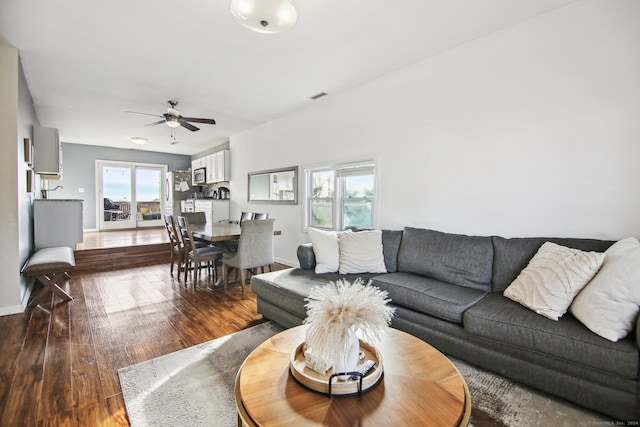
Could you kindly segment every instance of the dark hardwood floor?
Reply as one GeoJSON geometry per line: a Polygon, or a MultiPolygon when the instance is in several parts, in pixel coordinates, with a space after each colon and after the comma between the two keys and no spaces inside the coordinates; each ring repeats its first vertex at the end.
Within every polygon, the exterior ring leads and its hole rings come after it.
{"type": "MultiPolygon", "coordinates": [[[[76,298],[68,303],[52,298],[23,314],[0,317],[0,426],[117,426],[129,425],[116,371],[120,368],[185,348],[244,329],[265,321],[256,311],[256,296],[247,288],[247,299],[243,300],[239,286],[222,289],[208,290],[209,282],[206,273],[195,289],[190,279],[188,287],[169,275],[169,264],[155,264],[136,268],[98,272],[74,272],[64,288],[76,298]]],[[[288,268],[277,264],[274,269],[288,268]]]]}

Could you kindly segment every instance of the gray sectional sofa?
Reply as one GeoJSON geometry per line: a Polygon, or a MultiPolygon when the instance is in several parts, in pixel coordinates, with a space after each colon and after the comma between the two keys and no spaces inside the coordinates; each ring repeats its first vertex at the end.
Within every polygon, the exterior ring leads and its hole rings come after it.
{"type": "Polygon", "coordinates": [[[396,311],[391,327],[405,331],[429,343],[444,353],[623,421],[640,420],[639,354],[640,328],[636,319],[636,330],[618,342],[612,342],[593,333],[568,312],[557,321],[550,320],[503,296],[502,292],[514,280],[545,241],[582,250],[602,252],[615,242],[589,239],[557,238],[514,238],[467,236],[407,227],[401,231],[382,231],[385,264],[388,272],[384,274],[341,275],[336,273],[314,274],[314,253],[310,243],[297,248],[300,267],[258,275],[251,279],[252,290],[257,294],[257,310],[268,318],[286,327],[300,325],[306,316],[305,300],[311,288],[341,278],[351,280],[360,277],[387,291],[396,311]]]}

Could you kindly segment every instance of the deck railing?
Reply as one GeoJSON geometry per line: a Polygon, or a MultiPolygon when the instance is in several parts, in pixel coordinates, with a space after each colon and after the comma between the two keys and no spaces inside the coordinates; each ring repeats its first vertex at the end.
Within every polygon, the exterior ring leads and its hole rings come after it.
{"type": "MultiPolygon", "coordinates": [[[[139,221],[156,220],[162,219],[161,212],[161,206],[160,201],[141,201],[137,203],[137,210],[135,219],[139,221]]],[[[122,221],[131,219],[131,202],[118,200],[113,202],[118,206],[118,210],[105,210],[105,221],[122,221]]]]}

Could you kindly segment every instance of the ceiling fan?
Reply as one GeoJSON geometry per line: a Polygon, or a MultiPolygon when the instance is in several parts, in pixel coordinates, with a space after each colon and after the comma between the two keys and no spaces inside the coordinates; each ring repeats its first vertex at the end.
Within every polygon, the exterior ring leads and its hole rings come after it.
{"type": "Polygon", "coordinates": [[[145,125],[146,126],[153,126],[165,123],[171,128],[175,128],[181,126],[192,131],[197,131],[200,129],[188,122],[190,122],[216,125],[215,119],[184,117],[180,115],[180,111],[175,108],[179,102],[174,100],[168,100],[169,106],[167,109],[167,113],[160,115],[130,111],[125,111],[126,113],[130,113],[148,115],[156,117],[161,117],[164,119],[145,125]]]}

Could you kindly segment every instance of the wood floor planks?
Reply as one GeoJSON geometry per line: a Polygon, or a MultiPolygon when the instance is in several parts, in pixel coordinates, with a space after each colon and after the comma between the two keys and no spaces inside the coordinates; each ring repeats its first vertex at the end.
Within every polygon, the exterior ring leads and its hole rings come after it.
{"type": "MultiPolygon", "coordinates": [[[[23,314],[0,317],[0,426],[127,426],[128,422],[117,374],[117,369],[232,333],[265,321],[256,311],[255,295],[247,288],[247,300],[242,300],[240,286],[209,290],[212,283],[205,275],[194,288],[190,279],[188,286],[169,275],[169,264],[154,264],[140,267],[98,272],[74,272],[71,280],[64,286],[75,298],[66,304],[48,294],[39,307],[33,307],[23,314]]],[[[280,264],[276,269],[286,268],[280,264]]]]}
{"type": "Polygon", "coordinates": [[[71,359],[71,352],[69,328],[70,327],[69,304],[57,304],[52,307],[50,317],[50,325],[46,348],[43,373],[42,396],[38,403],[38,419],[47,419],[49,414],[64,414],[73,407],[71,359]]]}

